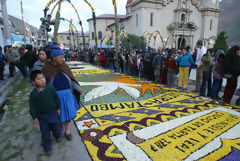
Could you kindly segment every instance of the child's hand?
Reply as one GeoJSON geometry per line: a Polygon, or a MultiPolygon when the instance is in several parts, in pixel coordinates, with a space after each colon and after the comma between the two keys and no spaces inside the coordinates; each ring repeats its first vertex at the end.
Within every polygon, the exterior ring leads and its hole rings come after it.
{"type": "Polygon", "coordinates": [[[37,127],[39,124],[39,123],[38,119],[36,119],[35,118],[34,123],[37,127]]]}
{"type": "Polygon", "coordinates": [[[60,109],[57,110],[57,115],[60,116],[60,109]]]}
{"type": "Polygon", "coordinates": [[[81,94],[83,93],[83,90],[81,89],[80,88],[78,92],[81,94]]]}

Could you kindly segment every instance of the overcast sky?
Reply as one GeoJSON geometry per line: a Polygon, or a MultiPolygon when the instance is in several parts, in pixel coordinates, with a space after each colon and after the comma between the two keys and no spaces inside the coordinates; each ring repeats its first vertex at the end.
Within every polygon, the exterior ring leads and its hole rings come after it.
{"type": "MultiPolygon", "coordinates": [[[[40,24],[41,24],[40,19],[43,15],[43,9],[44,9],[46,5],[50,0],[22,0],[23,6],[24,16],[24,21],[38,28],[39,28],[40,24]]],[[[74,5],[76,7],[84,26],[84,31],[88,30],[88,26],[87,19],[91,18],[92,14],[91,10],[88,5],[85,4],[84,0],[71,0],[71,1],[74,5]]],[[[112,4],[112,0],[88,0],[92,5],[95,10],[96,14],[96,15],[107,14],[112,14],[114,13],[114,9],[112,4]]],[[[78,24],[78,20],[76,15],[70,4],[66,1],[61,4],[63,5],[62,6],[61,17],[69,19],[73,19],[73,22],[76,27],[80,30],[80,26],[78,24]]],[[[7,2],[8,14],[9,14],[16,17],[21,19],[21,9],[20,2],[21,0],[7,0],[7,2]]],[[[126,13],[125,8],[127,0],[116,0],[117,2],[118,10],[118,14],[124,14],[126,13]]],[[[59,31],[68,31],[69,27],[69,25],[67,22],[61,21],[60,27],[59,31]]],[[[50,12],[53,7],[53,4],[48,12],[49,14],[50,12]]],[[[56,12],[56,8],[53,17],[55,17],[56,12]]]]}

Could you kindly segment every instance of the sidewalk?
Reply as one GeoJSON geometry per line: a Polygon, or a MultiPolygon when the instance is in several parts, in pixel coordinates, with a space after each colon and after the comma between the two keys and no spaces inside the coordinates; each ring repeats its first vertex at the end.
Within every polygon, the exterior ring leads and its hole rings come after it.
{"type": "Polygon", "coordinates": [[[53,150],[53,154],[51,157],[47,157],[44,153],[42,147],[40,146],[41,136],[39,129],[40,128],[35,126],[29,112],[28,99],[31,91],[33,87],[27,80],[24,79],[16,84],[11,92],[10,100],[5,106],[6,112],[3,118],[0,122],[0,135],[1,133],[0,142],[0,161],[21,161],[19,160],[28,161],[92,161],[87,151],[85,146],[82,141],[74,124],[71,122],[71,132],[73,136],[73,141],[67,141],[64,136],[62,143],[56,143],[55,139],[52,137],[53,150]]]}

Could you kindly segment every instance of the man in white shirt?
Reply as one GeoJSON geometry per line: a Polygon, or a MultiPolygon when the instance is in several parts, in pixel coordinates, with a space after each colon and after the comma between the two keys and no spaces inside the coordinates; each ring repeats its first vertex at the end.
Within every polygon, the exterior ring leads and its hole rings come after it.
{"type": "Polygon", "coordinates": [[[201,60],[203,55],[206,54],[207,49],[203,46],[203,42],[202,40],[198,40],[197,43],[197,51],[196,66],[197,64],[196,73],[196,86],[194,91],[192,92],[198,92],[199,94],[202,77],[202,67],[201,69],[202,64],[201,60]]]}

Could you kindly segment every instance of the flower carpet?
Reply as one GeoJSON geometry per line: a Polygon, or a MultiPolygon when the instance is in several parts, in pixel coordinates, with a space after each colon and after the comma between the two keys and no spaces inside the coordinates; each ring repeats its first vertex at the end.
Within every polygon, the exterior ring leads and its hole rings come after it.
{"type": "Polygon", "coordinates": [[[240,107],[226,104],[220,106],[219,102],[190,93],[185,93],[173,88],[168,88],[159,84],[154,84],[150,82],[116,73],[113,73],[109,70],[103,69],[79,62],[68,62],[69,65],[84,92],[81,97],[82,105],[77,114],[74,120],[75,124],[92,160],[119,161],[125,160],[134,161],[148,161],[152,160],[156,161],[177,160],[219,160],[223,161],[232,160],[238,160],[240,155],[240,107]]]}

